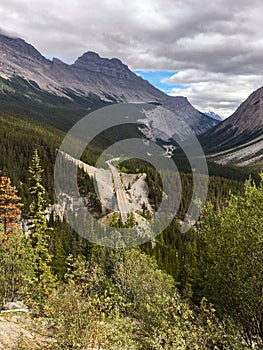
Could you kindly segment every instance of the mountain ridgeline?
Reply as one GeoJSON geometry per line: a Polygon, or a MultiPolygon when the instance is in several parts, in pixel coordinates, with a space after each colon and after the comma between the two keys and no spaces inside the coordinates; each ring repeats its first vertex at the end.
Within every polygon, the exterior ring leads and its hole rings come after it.
{"type": "Polygon", "coordinates": [[[147,81],[138,76],[117,58],[109,59],[100,57],[97,53],[91,52],[85,53],[70,65],[63,62],[56,58],[51,61],[47,59],[31,45],[21,39],[0,35],[0,90],[2,103],[2,110],[10,111],[46,121],[62,129],[66,130],[82,117],[93,110],[114,103],[152,103],[159,104],[170,110],[178,117],[188,124],[196,134],[201,134],[219,122],[195,109],[185,97],[178,96],[174,97],[167,95],[153,86],[147,81]]]}

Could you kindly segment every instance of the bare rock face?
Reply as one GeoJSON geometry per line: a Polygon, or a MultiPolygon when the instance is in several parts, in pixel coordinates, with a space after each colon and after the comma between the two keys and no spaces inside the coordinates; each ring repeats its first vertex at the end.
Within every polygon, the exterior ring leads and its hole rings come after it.
{"type": "Polygon", "coordinates": [[[239,139],[242,140],[242,135],[247,137],[247,141],[255,136],[259,137],[258,136],[263,133],[263,86],[252,93],[237,109],[232,115],[214,128],[208,131],[204,136],[206,138],[211,140],[211,146],[214,140],[218,145],[221,143],[225,143],[230,140],[232,144],[237,138],[237,143],[239,139]]]}
{"type": "Polygon", "coordinates": [[[128,66],[123,64],[119,59],[115,58],[109,59],[100,57],[96,52],[87,52],[77,59],[73,65],[69,66],[67,72],[72,78],[72,84],[76,83],[73,77],[77,78],[78,83],[82,83],[86,87],[83,89],[87,89],[100,96],[105,98],[106,95],[111,96],[119,102],[154,102],[166,95],[151,85],[146,81],[129,70],[128,66]]]}
{"type": "Polygon", "coordinates": [[[212,127],[218,124],[218,121],[200,112],[192,106],[186,97],[178,96],[168,96],[162,100],[162,106],[174,113],[187,123],[190,128],[197,134],[201,134],[212,127]]]}
{"type": "Polygon", "coordinates": [[[52,84],[57,87],[55,81],[52,82],[52,78],[50,78],[48,74],[44,74],[49,69],[51,62],[44,57],[31,45],[27,43],[23,40],[18,38],[11,38],[0,34],[0,76],[6,79],[16,76],[20,76],[25,79],[34,81],[40,86],[44,89],[48,89],[49,85],[52,86],[52,84]]]}
{"type": "Polygon", "coordinates": [[[56,58],[51,61],[47,59],[31,45],[19,38],[12,38],[4,35],[0,35],[0,76],[4,79],[11,79],[18,76],[30,82],[36,82],[39,88],[55,95],[65,97],[74,101],[74,96],[79,97],[91,96],[90,94],[97,96],[101,101],[114,102],[153,103],[162,105],[177,115],[188,124],[196,134],[200,134],[215,125],[217,121],[196,110],[185,97],[172,97],[167,95],[153,86],[147,81],[138,76],[117,58],[110,59],[100,57],[96,52],[87,52],[77,59],[74,64],[69,65],[56,58]],[[71,92],[70,96],[67,91],[71,92]]]}
{"type": "Polygon", "coordinates": [[[244,132],[249,132],[258,131],[259,129],[263,129],[263,86],[252,93],[238,108],[234,113],[234,114],[227,119],[219,126],[218,126],[216,130],[221,130],[224,128],[230,128],[234,131],[236,135],[238,135],[244,132]]]}
{"type": "Polygon", "coordinates": [[[97,53],[93,52],[88,52],[79,57],[75,62],[72,67],[82,69],[86,71],[106,75],[110,77],[122,79],[133,80],[135,79],[134,74],[129,70],[128,66],[124,65],[119,59],[115,58],[109,59],[105,58],[101,58],[97,53]]]}
{"type": "Polygon", "coordinates": [[[204,147],[211,155],[210,158],[220,164],[234,164],[240,166],[254,165],[258,163],[262,164],[263,156],[263,86],[250,95],[237,109],[230,117],[217,126],[201,136],[201,141],[204,147]]]}
{"type": "Polygon", "coordinates": [[[14,38],[10,37],[0,34],[0,51],[7,54],[11,52],[13,53],[15,52],[17,53],[16,57],[19,58],[19,57],[23,58],[28,59],[31,57],[32,59],[42,61],[46,59],[31,45],[27,43],[22,39],[18,38],[14,38]]]}

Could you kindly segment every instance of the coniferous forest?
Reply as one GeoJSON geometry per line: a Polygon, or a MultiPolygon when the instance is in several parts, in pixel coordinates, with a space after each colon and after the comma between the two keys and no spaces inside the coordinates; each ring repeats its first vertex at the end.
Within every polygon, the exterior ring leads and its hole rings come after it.
{"type": "MultiPolygon", "coordinates": [[[[185,234],[181,233],[180,226],[189,205],[192,194],[192,175],[182,168],[180,173],[183,191],[179,210],[172,222],[155,240],[134,248],[116,249],[100,246],[81,238],[64,220],[58,220],[53,214],[47,215],[46,209],[54,203],[53,190],[53,169],[56,153],[63,136],[63,131],[39,122],[16,115],[1,114],[1,141],[0,218],[1,225],[0,244],[0,304],[3,310],[7,303],[21,301],[30,311],[28,328],[38,335],[33,345],[22,335],[12,349],[169,349],[263,349],[263,288],[262,284],[263,268],[263,241],[262,237],[263,221],[263,177],[255,172],[255,176],[249,178],[246,173],[233,168],[224,168],[224,173],[215,166],[210,175],[207,202],[196,225],[185,234]],[[28,226],[26,233],[21,222],[28,226]]],[[[134,160],[123,164],[122,171],[147,174],[150,204],[157,209],[162,195],[161,183],[156,170],[134,160]]],[[[93,194],[95,206],[100,211],[92,179],[81,170],[79,176],[80,192],[93,194]]],[[[83,159],[91,164],[95,163],[99,145],[94,145],[94,149],[86,150],[83,159]]],[[[112,225],[120,226],[119,220],[113,220],[112,225]]]]}

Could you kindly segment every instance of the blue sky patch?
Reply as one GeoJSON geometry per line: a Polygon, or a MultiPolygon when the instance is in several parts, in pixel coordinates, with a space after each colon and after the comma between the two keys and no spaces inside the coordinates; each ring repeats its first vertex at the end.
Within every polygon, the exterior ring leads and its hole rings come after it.
{"type": "Polygon", "coordinates": [[[187,88],[187,86],[179,84],[169,84],[162,81],[166,78],[169,78],[178,72],[176,72],[163,70],[161,71],[149,71],[135,70],[134,73],[135,73],[151,83],[151,84],[164,92],[168,94],[171,93],[172,88],[178,88],[183,90],[187,88]]]}

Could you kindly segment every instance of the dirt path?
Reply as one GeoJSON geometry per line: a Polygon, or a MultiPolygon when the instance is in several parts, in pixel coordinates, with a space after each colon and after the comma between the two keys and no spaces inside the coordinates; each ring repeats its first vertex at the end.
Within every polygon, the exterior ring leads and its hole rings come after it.
{"type": "Polygon", "coordinates": [[[38,334],[25,328],[26,326],[16,321],[2,317],[0,317],[0,350],[11,350],[26,349],[35,350],[39,349],[46,343],[45,339],[38,334]],[[25,344],[22,348],[22,343],[25,344]]]}

